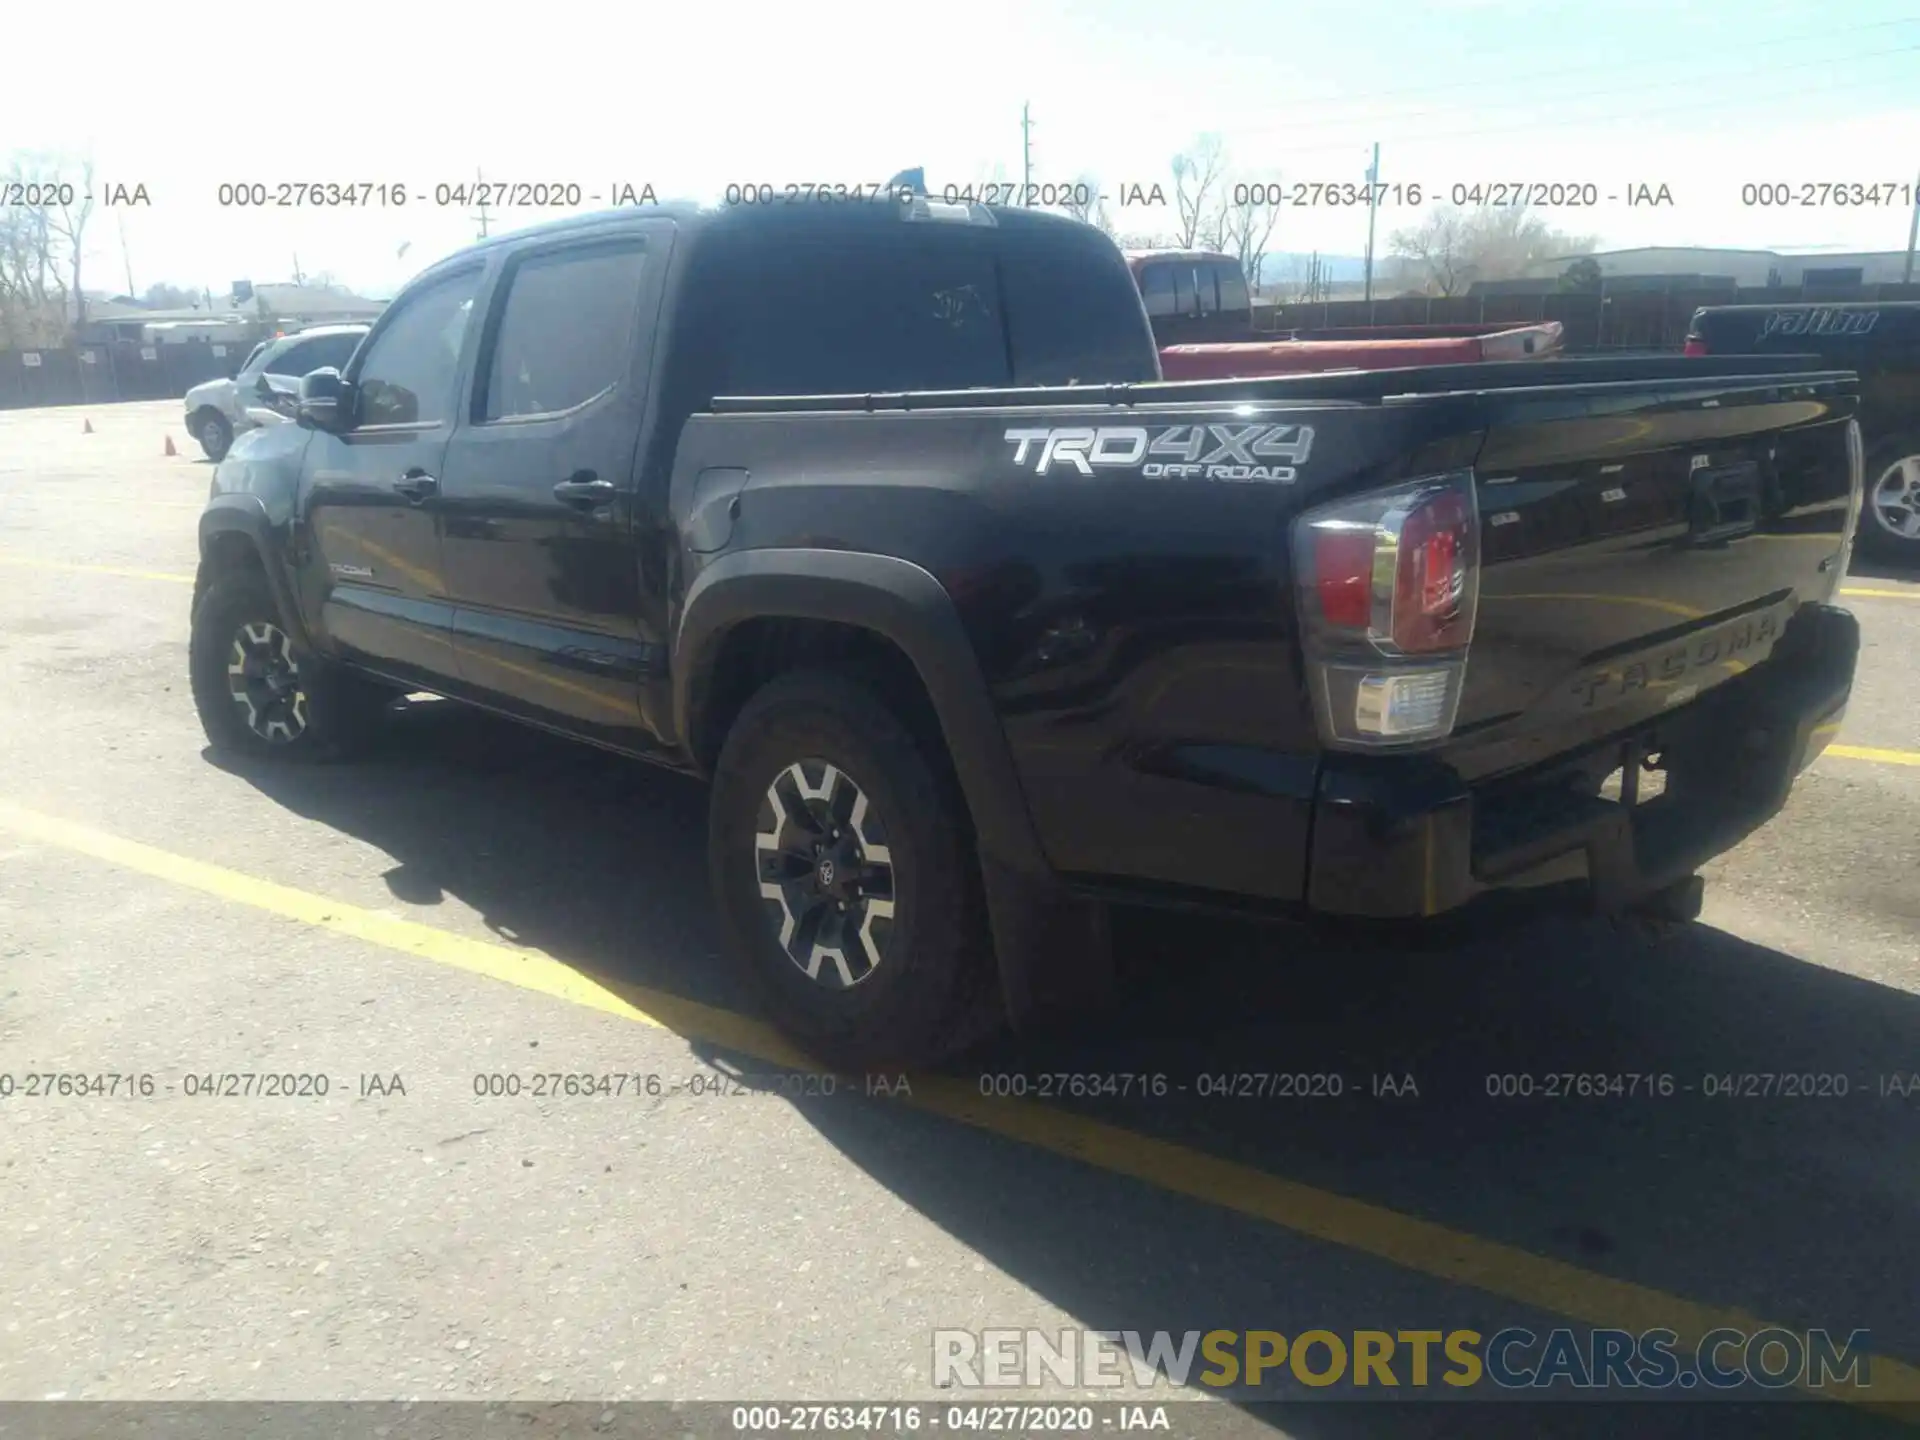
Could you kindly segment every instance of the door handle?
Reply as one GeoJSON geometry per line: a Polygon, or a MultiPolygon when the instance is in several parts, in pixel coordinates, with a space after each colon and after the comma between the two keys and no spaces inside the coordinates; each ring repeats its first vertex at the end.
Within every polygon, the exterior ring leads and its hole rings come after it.
{"type": "Polygon", "coordinates": [[[616,488],[612,482],[597,478],[593,472],[583,470],[553,486],[554,497],[563,503],[584,508],[592,508],[609,503],[615,498],[616,488]]]}
{"type": "Polygon", "coordinates": [[[418,469],[411,469],[393,483],[394,490],[414,502],[422,501],[437,492],[438,480],[418,469]]]}

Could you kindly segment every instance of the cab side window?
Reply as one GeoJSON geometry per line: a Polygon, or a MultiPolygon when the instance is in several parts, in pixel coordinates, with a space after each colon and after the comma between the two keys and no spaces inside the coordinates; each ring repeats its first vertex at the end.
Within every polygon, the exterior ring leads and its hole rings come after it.
{"type": "Polygon", "coordinates": [[[534,255],[518,263],[509,277],[506,301],[495,338],[481,412],[488,421],[568,411],[603,394],[624,377],[634,347],[633,324],[646,256],[641,243],[626,241],[534,255]]]}
{"type": "Polygon", "coordinates": [[[358,423],[362,426],[446,423],[454,414],[459,362],[482,270],[477,266],[449,276],[400,301],[397,312],[375,335],[355,378],[359,400],[358,423]]]}
{"type": "Polygon", "coordinates": [[[1222,264],[1216,267],[1221,311],[1230,313],[1247,311],[1251,306],[1251,297],[1247,279],[1240,266],[1222,264]]]}
{"type": "Polygon", "coordinates": [[[1197,313],[1204,316],[1217,313],[1220,308],[1216,277],[1217,267],[1205,264],[1194,266],[1197,297],[1197,313]]]}

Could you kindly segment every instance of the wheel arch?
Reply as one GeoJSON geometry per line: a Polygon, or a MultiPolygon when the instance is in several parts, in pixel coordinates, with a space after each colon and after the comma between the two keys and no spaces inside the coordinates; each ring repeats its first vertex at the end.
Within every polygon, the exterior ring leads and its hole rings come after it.
{"type": "Polygon", "coordinates": [[[908,667],[924,695],[972,824],[1005,1009],[1016,1026],[1045,1011],[1079,1009],[1110,994],[1113,978],[1104,907],[1074,897],[1050,868],[1033,824],[998,714],[953,600],[934,575],[909,561],[869,553],[807,549],[737,551],[707,567],[689,590],[674,633],[672,675],[674,732],[701,772],[710,773],[728,724],[746,695],[730,692],[726,682],[729,639],[755,633],[742,627],[778,622],[814,622],[870,637],[908,667]]]}
{"type": "Polygon", "coordinates": [[[675,731],[703,773],[710,773],[730,720],[746,697],[727,686],[727,661],[741,640],[769,622],[811,622],[869,636],[909,666],[930,709],[983,848],[1012,863],[1045,866],[998,717],[952,599],[932,574],[907,560],[858,552],[786,549],[738,552],[706,568],[688,593],[673,643],[673,711],[675,731]]]}
{"type": "Polygon", "coordinates": [[[200,517],[198,531],[200,558],[195,579],[190,613],[197,613],[202,597],[216,580],[230,574],[252,569],[262,575],[295,642],[311,650],[312,640],[288,573],[272,559],[277,553],[274,527],[262,500],[248,493],[229,493],[215,496],[200,517]]]}

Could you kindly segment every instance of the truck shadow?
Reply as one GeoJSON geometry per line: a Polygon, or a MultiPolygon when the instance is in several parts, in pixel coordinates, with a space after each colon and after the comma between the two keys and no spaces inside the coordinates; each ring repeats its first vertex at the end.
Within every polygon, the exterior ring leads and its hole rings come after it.
{"type": "MultiPolygon", "coordinates": [[[[1920,1072],[1920,1001],[1699,924],[1653,944],[1598,923],[1560,919],[1478,928],[1414,950],[1377,935],[1317,933],[1142,912],[1119,924],[1123,1001],[1097,1023],[997,1045],[952,1072],[986,1093],[1013,1092],[1329,1192],[1691,1300],[1801,1326],[1870,1331],[1877,1354],[1920,1354],[1915,1247],[1888,1238],[1920,1233],[1920,1098],[1871,1093],[1884,1077],[1920,1072]],[[1712,1097],[1778,1074],[1846,1076],[1845,1098],[1712,1097]],[[1634,1094],[1545,1097],[1553,1076],[1622,1077],[1634,1094]],[[1076,1096],[1048,1076],[1138,1076],[1128,1095],[1076,1096]]],[[[472,907],[501,938],[561,957],[618,991],[648,987],[733,1010],[752,1007],[720,959],[705,877],[705,791],[696,783],[441,703],[406,706],[372,758],[346,766],[236,769],[274,801],[396,857],[386,881],[397,900],[428,907],[450,897],[472,907]]],[[[843,1155],[995,1267],[1089,1330],[1167,1330],[1552,1329],[1561,1317],[1437,1278],[1452,1266],[1438,1231],[1431,1265],[1404,1266],[899,1105],[845,1097],[792,1103],[843,1155]]],[[[1550,1427],[1533,1407],[1322,1403],[1261,1415],[1296,1436],[1439,1434],[1619,1433],[1619,1410],[1556,1405],[1550,1427]]],[[[1716,1404],[1713,1422],[1749,1435],[1879,1433],[1879,1425],[1832,1406],[1771,1406],[1741,1419],[1716,1404]]],[[[1635,1409],[1632,1434],[1700,1433],[1691,1405],[1635,1409]]],[[[695,1054],[737,1068],[740,1062],[693,1038],[695,1054]]],[[[946,1322],[970,1330],[1002,1323],[983,1313],[946,1322]]]]}

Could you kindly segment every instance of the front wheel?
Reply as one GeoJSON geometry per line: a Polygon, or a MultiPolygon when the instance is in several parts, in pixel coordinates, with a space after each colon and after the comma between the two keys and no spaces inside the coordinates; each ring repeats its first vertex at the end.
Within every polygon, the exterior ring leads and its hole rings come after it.
{"type": "Polygon", "coordinates": [[[216,463],[225,457],[234,439],[231,423],[219,412],[210,408],[201,410],[194,416],[190,428],[207,457],[216,463]]]}
{"type": "Polygon", "coordinates": [[[709,843],[710,875],[731,949],[770,1005],[775,1022],[823,1061],[848,1069],[937,1064],[983,1037],[998,1019],[978,878],[958,796],[874,690],[847,675],[813,670],[776,678],[750,700],[728,735],[713,781],[709,843]]]}
{"type": "Polygon", "coordinates": [[[216,580],[193,611],[189,653],[191,690],[203,729],[214,750],[256,757],[310,760],[334,756],[361,740],[392,694],[378,685],[299,652],[262,575],[245,571],[216,580]]]}

